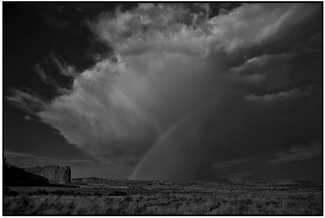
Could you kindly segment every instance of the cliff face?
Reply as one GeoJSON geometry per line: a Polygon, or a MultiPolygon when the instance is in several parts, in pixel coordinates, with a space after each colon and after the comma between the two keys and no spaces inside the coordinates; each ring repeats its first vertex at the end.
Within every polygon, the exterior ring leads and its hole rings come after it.
{"type": "Polygon", "coordinates": [[[35,174],[30,172],[26,172],[24,169],[14,166],[13,166],[6,162],[6,159],[4,159],[3,176],[4,185],[7,186],[19,186],[40,185],[48,185],[49,181],[48,179],[40,175],[35,174]]]}
{"type": "Polygon", "coordinates": [[[56,165],[49,165],[51,166],[37,167],[24,169],[28,172],[43,176],[44,177],[48,179],[51,183],[56,183],[63,184],[70,183],[71,181],[71,170],[69,166],[61,167],[60,167],[56,165]]]}

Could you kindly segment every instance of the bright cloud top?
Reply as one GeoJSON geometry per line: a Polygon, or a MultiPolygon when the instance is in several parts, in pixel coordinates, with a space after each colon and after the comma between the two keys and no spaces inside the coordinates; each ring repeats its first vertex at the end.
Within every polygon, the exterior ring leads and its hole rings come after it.
{"type": "MultiPolygon", "coordinates": [[[[239,90],[253,92],[260,89],[268,78],[269,74],[261,75],[257,69],[268,64],[270,59],[294,58],[285,54],[278,57],[276,49],[281,50],[288,45],[279,45],[272,47],[277,40],[288,41],[305,26],[319,9],[318,5],[308,4],[245,4],[228,13],[209,18],[210,12],[209,4],[198,4],[193,6],[197,12],[181,4],[140,4],[137,8],[122,12],[118,7],[114,13],[101,14],[96,21],[88,21],[89,26],[99,39],[113,48],[114,58],[102,58],[92,67],[78,74],[73,67],[61,63],[55,59],[58,67],[62,74],[73,78],[73,85],[70,89],[47,103],[41,101],[37,96],[16,90],[8,98],[12,103],[37,115],[42,121],[58,130],[69,142],[88,152],[102,161],[124,165],[137,163],[166,132],[175,138],[174,134],[167,131],[186,116],[186,120],[197,129],[201,120],[215,108],[223,96],[232,90],[239,90]],[[257,73],[247,75],[248,67],[257,73]],[[262,54],[261,48],[272,54],[262,54]]],[[[42,80],[46,80],[45,73],[39,69],[42,80]]],[[[284,93],[267,95],[272,96],[286,97],[284,93]]],[[[254,97],[258,99],[266,99],[270,97],[254,97]]],[[[296,89],[295,93],[287,92],[293,94],[300,92],[296,89]]]]}

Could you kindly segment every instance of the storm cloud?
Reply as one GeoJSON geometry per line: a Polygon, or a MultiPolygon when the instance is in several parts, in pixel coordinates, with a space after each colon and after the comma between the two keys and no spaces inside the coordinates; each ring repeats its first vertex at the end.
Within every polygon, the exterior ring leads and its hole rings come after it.
{"type": "MultiPolygon", "coordinates": [[[[129,175],[134,179],[159,179],[174,180],[204,178],[210,173],[212,163],[233,163],[228,160],[236,159],[243,160],[252,155],[274,152],[281,148],[288,149],[299,141],[319,140],[321,136],[322,68],[322,4],[312,3],[256,3],[244,4],[234,9],[211,17],[210,4],[197,4],[190,6],[182,4],[151,4],[147,3],[123,12],[119,7],[113,12],[102,13],[94,20],[88,20],[88,26],[101,42],[112,48],[112,54],[98,58],[96,64],[86,70],[80,72],[74,67],[56,58],[52,59],[62,74],[73,79],[72,86],[47,103],[35,94],[16,90],[7,99],[17,106],[39,117],[41,121],[54,128],[70,143],[87,152],[103,163],[132,167],[134,172],[129,175]]],[[[285,156],[277,157],[272,163],[284,162],[299,153],[295,150],[285,156]]],[[[44,82],[55,84],[38,65],[37,71],[44,82]]],[[[319,150],[310,151],[310,158],[314,157],[319,150]]],[[[214,164],[221,169],[223,165],[214,164]]]]}

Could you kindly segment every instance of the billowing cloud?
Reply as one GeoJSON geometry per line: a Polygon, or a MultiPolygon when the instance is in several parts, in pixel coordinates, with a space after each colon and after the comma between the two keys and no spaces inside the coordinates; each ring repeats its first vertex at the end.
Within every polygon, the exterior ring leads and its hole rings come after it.
{"type": "MultiPolygon", "coordinates": [[[[280,118],[267,120],[261,107],[249,103],[258,102],[282,101],[313,95],[309,92],[301,89],[307,85],[319,85],[319,80],[322,76],[321,60],[318,46],[322,45],[318,24],[313,22],[321,13],[321,4],[288,3],[284,4],[245,4],[227,13],[223,13],[211,18],[209,4],[193,5],[201,10],[195,11],[182,4],[149,4],[145,3],[127,11],[118,8],[112,13],[104,13],[98,16],[97,20],[88,21],[88,25],[101,41],[113,49],[113,58],[101,56],[95,65],[82,72],[55,58],[53,60],[61,73],[73,79],[72,87],[68,92],[63,93],[47,103],[34,96],[15,90],[8,100],[31,113],[36,114],[45,123],[55,128],[71,143],[104,162],[126,165],[139,163],[131,178],[152,178],[160,175],[162,179],[171,179],[192,178],[197,172],[185,176],[177,172],[185,172],[188,167],[199,171],[200,165],[210,148],[219,147],[223,149],[229,135],[234,134],[242,140],[253,146],[260,144],[268,146],[267,137],[255,139],[247,139],[246,128],[236,132],[251,117],[250,113],[260,109],[253,124],[256,129],[265,121],[278,125],[280,118]],[[213,143],[207,140],[207,134],[212,134],[210,129],[217,129],[220,137],[213,143]],[[298,61],[308,56],[315,58],[308,62],[298,61]],[[245,97],[248,102],[242,101],[245,97]]],[[[44,73],[39,69],[39,74],[45,79],[44,73]]]]}

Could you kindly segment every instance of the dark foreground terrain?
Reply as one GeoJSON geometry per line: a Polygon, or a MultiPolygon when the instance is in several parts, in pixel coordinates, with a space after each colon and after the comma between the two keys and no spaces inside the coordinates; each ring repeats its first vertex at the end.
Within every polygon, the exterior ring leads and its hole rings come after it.
{"type": "Polygon", "coordinates": [[[298,214],[307,215],[323,215],[322,182],[302,181],[253,182],[225,184],[213,182],[173,182],[151,181],[113,180],[109,180],[94,178],[72,179],[72,186],[60,187],[37,186],[21,187],[4,187],[3,215],[82,215],[115,214],[134,215],[141,214],[145,215],[166,214],[196,214],[200,215],[207,214],[258,214],[262,215],[273,214],[294,215],[298,214]]]}

